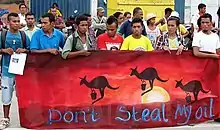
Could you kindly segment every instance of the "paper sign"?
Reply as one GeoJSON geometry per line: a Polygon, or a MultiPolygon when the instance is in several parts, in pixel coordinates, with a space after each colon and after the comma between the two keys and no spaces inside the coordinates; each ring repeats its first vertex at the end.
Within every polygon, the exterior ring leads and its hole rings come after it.
{"type": "Polygon", "coordinates": [[[10,61],[9,68],[8,72],[14,74],[23,75],[25,65],[27,54],[25,53],[18,54],[14,53],[11,57],[10,61]]]}

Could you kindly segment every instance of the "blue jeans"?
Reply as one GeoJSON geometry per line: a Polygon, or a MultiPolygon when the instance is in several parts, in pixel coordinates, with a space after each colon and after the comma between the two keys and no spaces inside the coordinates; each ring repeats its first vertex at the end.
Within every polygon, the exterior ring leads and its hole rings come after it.
{"type": "Polygon", "coordinates": [[[14,78],[10,78],[5,76],[2,76],[1,82],[2,90],[2,101],[3,105],[10,105],[12,100],[13,93],[15,89],[15,76],[14,78]]]}

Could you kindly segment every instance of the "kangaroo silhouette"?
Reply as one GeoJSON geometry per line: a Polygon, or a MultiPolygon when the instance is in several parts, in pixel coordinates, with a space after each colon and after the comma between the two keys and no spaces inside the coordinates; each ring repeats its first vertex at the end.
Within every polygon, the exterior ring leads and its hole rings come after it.
{"type": "Polygon", "coordinates": [[[91,103],[93,104],[104,98],[104,94],[105,94],[104,92],[106,87],[112,90],[116,90],[120,87],[115,88],[111,87],[108,82],[107,78],[103,76],[99,76],[95,78],[90,82],[87,81],[86,76],[83,78],[79,78],[81,79],[80,86],[84,84],[89,88],[94,89],[99,89],[101,96],[101,97],[93,102],[91,103]]]}
{"type": "Polygon", "coordinates": [[[151,67],[147,68],[140,73],[137,71],[137,67],[134,69],[131,68],[132,71],[130,75],[131,76],[135,75],[136,77],[142,81],[143,84],[145,81],[146,80],[148,80],[150,85],[150,89],[145,92],[144,92],[141,94],[142,96],[147,93],[151,91],[152,91],[152,90],[154,86],[154,80],[156,79],[162,82],[166,82],[169,80],[164,80],[159,77],[156,69],[151,67]]]}
{"type": "Polygon", "coordinates": [[[189,82],[185,85],[182,84],[182,80],[178,81],[176,79],[177,84],[176,82],[176,88],[180,87],[183,91],[188,92],[189,92],[193,93],[195,101],[194,99],[194,102],[198,100],[198,95],[200,91],[201,91],[201,92],[206,94],[210,92],[210,89],[209,91],[205,91],[202,86],[201,82],[197,80],[194,80],[189,82]]]}

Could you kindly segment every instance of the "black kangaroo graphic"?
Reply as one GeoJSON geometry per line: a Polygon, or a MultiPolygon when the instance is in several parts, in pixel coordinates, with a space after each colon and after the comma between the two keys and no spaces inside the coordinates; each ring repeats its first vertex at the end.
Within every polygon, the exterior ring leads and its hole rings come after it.
{"type": "Polygon", "coordinates": [[[108,82],[107,78],[103,76],[99,76],[95,78],[90,82],[87,81],[86,76],[84,78],[80,78],[81,80],[80,85],[81,85],[85,84],[88,88],[95,89],[99,89],[101,96],[99,99],[95,100],[92,104],[93,104],[100,100],[104,98],[104,92],[106,87],[113,90],[116,90],[120,87],[115,88],[111,87],[108,82]]]}
{"type": "Polygon", "coordinates": [[[211,88],[209,91],[205,91],[202,86],[201,82],[197,80],[194,80],[189,82],[185,85],[182,84],[182,80],[178,81],[176,79],[177,84],[176,82],[176,88],[180,87],[183,91],[188,92],[192,92],[194,95],[194,99],[195,99],[192,103],[198,100],[198,95],[200,91],[206,94],[210,92],[211,88]]]}
{"type": "Polygon", "coordinates": [[[156,69],[151,67],[149,68],[147,68],[140,73],[137,71],[137,67],[134,69],[131,68],[132,71],[130,75],[131,76],[135,75],[136,77],[142,81],[143,84],[145,81],[146,80],[148,80],[150,84],[150,89],[145,92],[141,94],[142,96],[147,93],[151,91],[153,88],[154,80],[156,79],[162,82],[166,82],[169,80],[163,80],[159,77],[156,69]]]}

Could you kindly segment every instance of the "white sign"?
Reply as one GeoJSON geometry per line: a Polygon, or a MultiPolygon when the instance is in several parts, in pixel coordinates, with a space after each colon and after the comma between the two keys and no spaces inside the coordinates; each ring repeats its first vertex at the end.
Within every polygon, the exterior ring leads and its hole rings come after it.
{"type": "Polygon", "coordinates": [[[25,53],[18,54],[14,53],[15,54],[11,55],[10,64],[9,63],[9,68],[8,72],[13,74],[22,75],[23,75],[24,71],[25,64],[27,56],[27,54],[25,53]]]}

